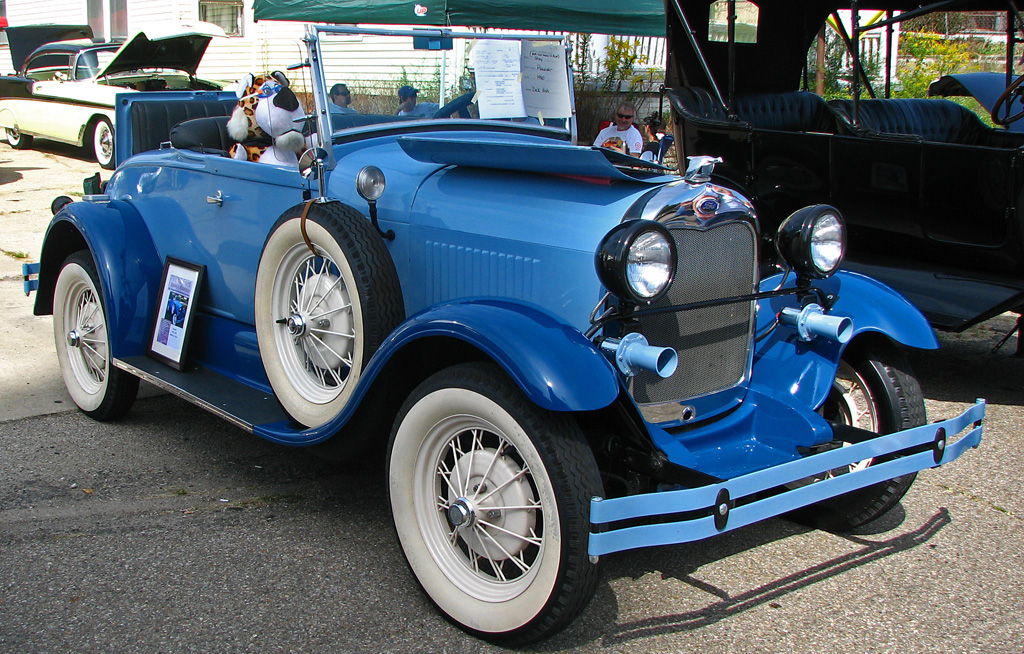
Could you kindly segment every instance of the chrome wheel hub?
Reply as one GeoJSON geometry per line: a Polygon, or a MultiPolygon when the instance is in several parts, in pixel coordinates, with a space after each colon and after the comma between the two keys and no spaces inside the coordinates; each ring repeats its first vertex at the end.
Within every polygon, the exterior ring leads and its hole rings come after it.
{"type": "Polygon", "coordinates": [[[67,345],[70,347],[77,348],[81,347],[81,337],[80,332],[76,329],[72,329],[67,333],[66,338],[67,345]]]}
{"type": "Polygon", "coordinates": [[[475,519],[475,514],[471,503],[465,498],[458,498],[450,507],[448,511],[448,518],[452,525],[457,529],[471,527],[475,519]]]}
{"type": "Polygon", "coordinates": [[[298,338],[304,335],[306,330],[306,325],[305,318],[300,314],[295,314],[287,318],[286,323],[286,328],[291,336],[298,338]]]}

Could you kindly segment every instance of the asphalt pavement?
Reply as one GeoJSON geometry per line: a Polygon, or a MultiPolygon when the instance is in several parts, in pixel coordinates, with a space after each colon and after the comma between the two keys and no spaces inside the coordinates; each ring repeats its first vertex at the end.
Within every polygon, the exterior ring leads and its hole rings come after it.
{"type": "MultiPolygon", "coordinates": [[[[466,635],[445,622],[422,595],[402,560],[387,514],[380,461],[370,460],[344,468],[326,464],[307,451],[264,442],[177,398],[160,394],[140,400],[125,420],[100,425],[74,410],[60,386],[48,318],[36,317],[9,270],[21,259],[0,253],[0,558],[0,652],[503,652],[466,635]]],[[[983,396],[989,403],[983,445],[947,467],[923,472],[898,508],[853,534],[833,534],[774,519],[698,543],[625,552],[603,557],[603,578],[589,607],[566,631],[528,651],[555,652],[933,652],[1024,653],[1024,496],[1019,471],[1024,469],[1024,359],[1012,357],[1013,341],[993,355],[990,350],[1013,321],[1004,316],[959,336],[944,336],[940,351],[911,353],[933,420],[951,416],[983,396]]],[[[55,194],[75,192],[96,167],[72,150],[16,151],[0,144],[0,249],[35,257],[55,194]]]]}

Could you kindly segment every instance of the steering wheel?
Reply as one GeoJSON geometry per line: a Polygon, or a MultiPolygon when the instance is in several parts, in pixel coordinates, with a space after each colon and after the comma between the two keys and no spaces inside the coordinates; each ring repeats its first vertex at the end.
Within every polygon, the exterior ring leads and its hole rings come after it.
{"type": "Polygon", "coordinates": [[[476,92],[470,91],[459,96],[453,99],[437,110],[431,117],[434,118],[446,118],[457,112],[460,118],[472,118],[468,109],[476,92]]]}
{"type": "Polygon", "coordinates": [[[1004,118],[999,116],[1003,104],[1010,100],[1011,96],[1016,96],[1015,92],[1020,85],[1024,82],[1024,75],[1021,75],[1008,86],[998,97],[990,113],[992,121],[996,124],[1002,126],[1008,125],[1024,117],[1024,110],[1004,118]]]}

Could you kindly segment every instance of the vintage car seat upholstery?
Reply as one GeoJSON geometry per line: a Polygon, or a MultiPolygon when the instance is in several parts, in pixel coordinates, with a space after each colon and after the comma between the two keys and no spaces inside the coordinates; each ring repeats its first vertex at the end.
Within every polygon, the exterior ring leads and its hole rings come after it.
{"type": "MultiPolygon", "coordinates": [[[[785,131],[835,132],[835,119],[824,100],[816,94],[803,91],[757,93],[740,96],[736,99],[735,111],[737,119],[755,128],[785,131]]],[[[715,121],[730,121],[724,107],[706,90],[697,86],[669,90],[668,96],[674,109],[685,117],[715,121]]]]}
{"type": "Polygon", "coordinates": [[[833,100],[828,104],[838,117],[844,131],[855,135],[890,139],[893,135],[911,136],[923,141],[1005,148],[1015,148],[1024,145],[1024,136],[988,127],[970,110],[952,101],[941,99],[868,99],[860,101],[858,109],[859,124],[853,124],[853,100],[833,100]]]}
{"type": "Polygon", "coordinates": [[[234,142],[227,131],[228,116],[214,116],[191,119],[175,125],[170,132],[170,141],[172,146],[178,149],[186,149],[223,156],[228,156],[228,151],[234,142]]]}
{"type": "Polygon", "coordinates": [[[212,101],[190,99],[188,100],[171,100],[160,102],[144,102],[134,103],[130,106],[132,141],[131,154],[157,149],[170,139],[171,128],[181,122],[195,118],[214,116],[229,116],[236,103],[234,100],[212,101]]]}

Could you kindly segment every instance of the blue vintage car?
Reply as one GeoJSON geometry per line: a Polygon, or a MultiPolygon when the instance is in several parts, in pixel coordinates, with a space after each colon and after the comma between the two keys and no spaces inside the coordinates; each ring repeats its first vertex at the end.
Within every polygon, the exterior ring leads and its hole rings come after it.
{"type": "Polygon", "coordinates": [[[97,420],[117,419],[131,408],[140,378],[170,391],[265,439],[343,456],[386,447],[390,512],[411,571],[441,612],[466,631],[490,640],[516,644],[547,637],[574,619],[595,591],[601,555],[626,549],[699,540],[783,513],[831,530],[860,526],[896,506],[920,470],[949,462],[980,442],[983,401],[953,419],[926,425],[924,396],[900,348],[936,348],[936,337],[920,313],[896,292],[867,277],[843,271],[845,227],[838,210],[821,204],[797,210],[772,234],[762,234],[750,201],[709,181],[717,160],[694,156],[680,178],[658,165],[608,150],[576,145],[568,57],[559,38],[308,27],[308,65],[292,77],[307,76],[312,99],[310,145],[296,168],[225,157],[231,141],[223,131],[237,98],[214,93],[124,95],[117,104],[118,168],[103,188],[58,208],[42,248],[35,312],[52,315],[60,368],[77,406],[97,420]],[[337,113],[328,106],[334,55],[391,36],[419,59],[444,53],[471,65],[457,74],[429,118],[403,116],[366,110],[373,99],[352,68],[345,79],[363,113],[337,113]],[[768,242],[782,255],[777,265],[762,265],[759,254],[768,242]]]}

